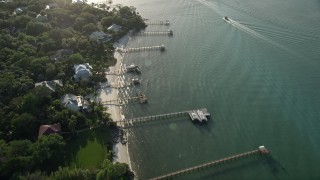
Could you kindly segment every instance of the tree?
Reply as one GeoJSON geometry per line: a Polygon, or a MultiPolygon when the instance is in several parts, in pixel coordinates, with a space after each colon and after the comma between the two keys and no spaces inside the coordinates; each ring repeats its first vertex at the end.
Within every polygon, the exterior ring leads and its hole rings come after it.
{"type": "Polygon", "coordinates": [[[69,56],[69,63],[72,64],[81,64],[85,62],[85,60],[81,54],[77,53],[75,54],[73,54],[69,56]]]}
{"type": "Polygon", "coordinates": [[[101,25],[105,27],[109,27],[111,24],[112,26],[112,24],[114,21],[113,17],[109,16],[105,17],[104,16],[101,20],[101,25]]]}
{"type": "Polygon", "coordinates": [[[15,20],[14,18],[14,23],[15,27],[20,28],[25,28],[28,22],[31,21],[32,18],[30,16],[26,15],[22,15],[20,16],[16,16],[15,20]]]}
{"type": "Polygon", "coordinates": [[[26,29],[27,34],[32,35],[38,35],[44,32],[46,32],[50,30],[51,29],[51,25],[47,23],[37,22],[36,22],[31,21],[27,24],[26,29]]]}
{"type": "Polygon", "coordinates": [[[22,52],[23,53],[28,56],[34,56],[36,55],[36,51],[37,51],[36,47],[33,46],[29,44],[24,44],[20,46],[19,45],[18,51],[22,52]]]}
{"type": "Polygon", "coordinates": [[[37,58],[33,59],[30,63],[30,67],[29,68],[35,75],[44,74],[46,73],[46,65],[49,61],[49,58],[47,57],[43,57],[41,58],[37,58]]]}
{"type": "Polygon", "coordinates": [[[68,180],[73,179],[75,180],[79,179],[84,180],[95,180],[96,172],[95,170],[82,169],[78,168],[71,169],[67,167],[63,168],[59,167],[59,170],[53,173],[52,173],[51,177],[52,177],[57,180],[68,180]]]}
{"type": "Polygon", "coordinates": [[[28,113],[24,113],[20,115],[19,115],[12,120],[11,123],[14,134],[16,139],[31,139],[35,137],[38,131],[38,125],[36,117],[28,113]]]}
{"type": "Polygon", "coordinates": [[[23,172],[27,170],[30,166],[32,159],[32,154],[31,147],[32,143],[30,141],[26,140],[21,140],[17,141],[12,141],[8,144],[4,144],[2,140],[1,150],[2,152],[0,155],[4,155],[5,159],[0,163],[0,169],[1,169],[0,173],[2,177],[6,177],[5,179],[10,177],[14,174],[18,174],[23,172]]]}
{"type": "Polygon", "coordinates": [[[91,23],[90,23],[86,25],[82,28],[82,31],[86,34],[91,34],[93,32],[98,30],[97,26],[95,24],[91,23]]]}
{"type": "Polygon", "coordinates": [[[45,75],[47,79],[53,79],[57,74],[57,70],[55,64],[52,63],[48,63],[46,66],[46,70],[45,75]]]}
{"type": "Polygon", "coordinates": [[[20,175],[19,180],[48,180],[52,179],[50,178],[44,173],[40,171],[35,171],[37,172],[29,173],[25,176],[21,176],[20,175]]]}
{"type": "Polygon", "coordinates": [[[70,119],[67,121],[69,121],[68,126],[72,133],[75,134],[76,130],[77,121],[77,117],[73,115],[71,115],[70,119]]]}
{"type": "Polygon", "coordinates": [[[108,159],[105,159],[102,164],[102,167],[97,174],[96,180],[113,179],[133,179],[133,175],[129,168],[127,164],[122,163],[118,163],[118,162],[114,164],[108,159]]]}
{"type": "Polygon", "coordinates": [[[32,147],[34,161],[41,169],[41,165],[46,163],[47,162],[51,164],[55,164],[61,160],[63,160],[64,151],[65,145],[65,143],[61,135],[56,134],[52,134],[45,136],[41,136],[36,143],[34,143],[32,147]]]}

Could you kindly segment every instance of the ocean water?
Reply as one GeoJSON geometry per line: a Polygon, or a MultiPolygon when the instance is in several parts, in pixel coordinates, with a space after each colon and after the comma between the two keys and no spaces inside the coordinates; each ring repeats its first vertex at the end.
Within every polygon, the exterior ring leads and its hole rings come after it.
{"type": "MultiPolygon", "coordinates": [[[[320,149],[320,20],[320,0],[303,1],[299,0],[254,0],[114,0],[113,4],[120,3],[135,7],[143,17],[152,20],[170,20],[170,26],[150,26],[145,30],[156,31],[172,29],[174,34],[172,37],[164,36],[144,36],[132,37],[127,47],[149,46],[163,44],[167,47],[166,52],[152,51],[126,54],[124,64],[134,63],[142,68],[142,85],[140,89],[149,97],[149,103],[145,105],[132,104],[125,107],[126,118],[136,117],[181,111],[206,107],[213,116],[206,125],[193,124],[187,117],[140,124],[129,130],[129,149],[133,169],[139,179],[147,179],[240,153],[256,149],[261,145],[265,145],[271,153],[269,158],[254,157],[235,161],[180,176],[179,179],[319,179],[320,149]],[[230,17],[230,22],[222,21],[224,16],[230,17]]],[[[132,88],[124,90],[129,95],[137,90],[132,88]]]]}

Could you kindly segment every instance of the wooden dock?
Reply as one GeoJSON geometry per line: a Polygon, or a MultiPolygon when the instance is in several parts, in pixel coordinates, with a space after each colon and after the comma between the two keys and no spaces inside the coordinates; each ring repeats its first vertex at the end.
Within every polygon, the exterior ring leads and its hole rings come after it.
{"type": "Polygon", "coordinates": [[[176,176],[191,172],[197,170],[211,166],[215,166],[224,163],[241,158],[244,158],[255,154],[259,154],[264,155],[269,153],[269,152],[264,146],[260,146],[257,150],[255,150],[239,154],[235,155],[225,158],[207,163],[200,165],[192,167],[182,170],[174,172],[169,174],[154,178],[152,179],[155,180],[170,179],[176,176]]]}
{"type": "MultiPolygon", "coordinates": [[[[160,120],[171,118],[186,116],[191,112],[197,110],[188,110],[190,111],[173,112],[175,113],[162,114],[150,116],[141,117],[129,119],[126,119],[118,121],[114,121],[114,122],[119,123],[126,125],[133,125],[133,123],[139,123],[151,121],[160,120]]],[[[207,109],[205,108],[201,109],[200,110],[207,112],[207,109]]]]}
{"type": "Polygon", "coordinates": [[[170,21],[166,20],[167,21],[146,21],[144,22],[148,25],[164,25],[169,26],[170,25],[170,21]]]}
{"type": "Polygon", "coordinates": [[[158,50],[163,51],[167,48],[163,45],[158,45],[156,46],[140,47],[132,48],[120,49],[118,49],[122,52],[126,53],[133,52],[148,51],[153,50],[158,50]]]}
{"type": "MultiPolygon", "coordinates": [[[[101,102],[102,105],[114,104],[119,103],[116,105],[122,105],[126,103],[140,102],[138,103],[143,104],[144,104],[148,102],[148,98],[147,97],[144,93],[140,92],[136,92],[137,96],[128,98],[126,98],[119,100],[112,100],[101,102]]],[[[116,122],[123,122],[121,121],[113,121],[116,122]]]]}
{"type": "Polygon", "coordinates": [[[162,35],[173,36],[173,32],[172,30],[169,30],[165,31],[143,31],[133,34],[130,35],[137,36],[158,36],[162,35]]]}

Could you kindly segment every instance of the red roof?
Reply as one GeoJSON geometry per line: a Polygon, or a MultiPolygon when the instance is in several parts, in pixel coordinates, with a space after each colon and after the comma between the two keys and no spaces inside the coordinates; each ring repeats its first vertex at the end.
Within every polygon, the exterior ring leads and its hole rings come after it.
{"type": "Polygon", "coordinates": [[[58,124],[48,125],[41,125],[39,129],[39,136],[53,134],[60,133],[61,129],[61,127],[60,123],[56,123],[58,124]]]}

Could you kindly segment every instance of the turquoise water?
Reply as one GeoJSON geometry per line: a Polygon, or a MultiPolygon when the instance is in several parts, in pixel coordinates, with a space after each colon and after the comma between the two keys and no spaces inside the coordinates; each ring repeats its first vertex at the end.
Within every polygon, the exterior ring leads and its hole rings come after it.
{"type": "Polygon", "coordinates": [[[316,0],[301,1],[297,0],[267,0],[214,0],[116,0],[112,2],[135,6],[142,16],[151,20],[170,20],[170,26],[149,26],[146,30],[163,30],[172,29],[174,33],[173,37],[161,36],[135,37],[127,45],[133,47],[164,44],[168,49],[164,52],[152,52],[132,53],[125,56],[125,63],[129,65],[133,62],[141,67],[143,83],[142,89],[147,95],[150,102],[146,105],[131,105],[126,108],[126,117],[135,117],[180,111],[205,107],[213,114],[213,118],[205,125],[195,125],[186,117],[144,124],[130,130],[129,148],[133,169],[140,179],[147,179],[182,169],[255,149],[260,145],[264,145],[271,151],[271,159],[250,158],[199,171],[179,177],[182,179],[319,179],[320,147],[320,82],[320,2],[316,0]],[[225,15],[232,19],[229,23],[222,20],[225,15]],[[144,84],[149,80],[149,85],[144,84]]]}

